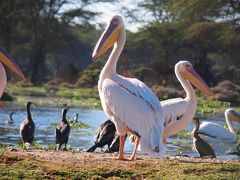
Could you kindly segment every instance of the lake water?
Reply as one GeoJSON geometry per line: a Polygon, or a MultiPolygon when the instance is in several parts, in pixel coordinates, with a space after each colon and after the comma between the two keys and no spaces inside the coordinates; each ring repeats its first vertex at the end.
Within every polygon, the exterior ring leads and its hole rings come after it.
{"type": "MultiPolygon", "coordinates": [[[[103,111],[94,109],[70,108],[70,109],[67,115],[68,118],[73,119],[75,113],[79,113],[79,120],[91,126],[91,128],[86,129],[72,128],[71,131],[68,144],[72,146],[74,149],[78,149],[87,150],[93,143],[94,132],[100,124],[107,120],[107,118],[103,111]]],[[[53,144],[55,141],[55,127],[51,126],[51,123],[59,122],[61,118],[61,108],[45,107],[37,107],[32,110],[32,117],[34,121],[36,126],[35,137],[36,142],[43,146],[48,146],[48,144],[53,144]]],[[[19,133],[19,129],[21,122],[25,119],[26,115],[25,108],[16,106],[12,106],[4,110],[0,110],[0,143],[2,144],[17,145],[20,141],[19,133]],[[11,110],[15,113],[13,116],[14,124],[10,125],[5,122],[9,117],[11,110]]],[[[199,156],[196,152],[192,151],[192,139],[190,138],[183,139],[183,138],[174,137],[168,139],[167,145],[168,149],[168,154],[175,155],[181,153],[186,154],[190,156],[199,156]]],[[[211,144],[213,147],[217,156],[227,158],[238,158],[238,156],[232,155],[225,155],[225,151],[236,151],[236,143],[220,143],[216,144],[211,144]]],[[[212,122],[216,122],[223,125],[225,121],[222,114],[222,117],[216,117],[206,118],[203,120],[208,120],[212,122]]],[[[131,144],[129,139],[127,139],[125,147],[125,152],[131,153],[133,149],[133,144],[131,144]]],[[[189,134],[195,126],[192,122],[186,130],[189,134]]],[[[238,128],[239,128],[239,124],[235,124],[238,128]]]]}

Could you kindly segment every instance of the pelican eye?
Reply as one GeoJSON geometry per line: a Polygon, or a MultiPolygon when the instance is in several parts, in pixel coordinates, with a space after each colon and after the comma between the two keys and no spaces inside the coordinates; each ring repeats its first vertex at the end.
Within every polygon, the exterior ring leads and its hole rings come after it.
{"type": "Polygon", "coordinates": [[[115,18],[112,20],[113,25],[114,23],[116,26],[119,22],[119,19],[115,18]]]}

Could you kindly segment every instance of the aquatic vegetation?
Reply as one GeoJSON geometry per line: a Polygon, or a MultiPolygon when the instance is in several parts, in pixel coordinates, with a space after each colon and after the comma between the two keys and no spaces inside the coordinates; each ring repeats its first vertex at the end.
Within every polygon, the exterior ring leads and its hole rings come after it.
{"type": "Polygon", "coordinates": [[[6,150],[6,148],[5,147],[1,147],[0,150],[0,159],[2,157],[6,150]]]}
{"type": "MultiPolygon", "coordinates": [[[[68,122],[71,128],[89,128],[91,127],[87,124],[81,121],[78,122],[70,121],[68,122]]],[[[51,122],[50,125],[54,127],[56,127],[58,123],[59,122],[51,122]]]]}

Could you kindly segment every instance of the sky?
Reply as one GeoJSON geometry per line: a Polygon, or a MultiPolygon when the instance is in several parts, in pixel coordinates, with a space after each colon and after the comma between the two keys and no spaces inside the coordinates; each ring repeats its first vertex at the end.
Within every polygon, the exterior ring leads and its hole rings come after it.
{"type": "MultiPolygon", "coordinates": [[[[132,22],[128,18],[124,17],[124,13],[123,9],[126,8],[129,10],[132,10],[137,8],[136,4],[143,1],[144,0],[134,0],[136,1],[130,0],[121,0],[121,1],[113,3],[96,3],[88,6],[84,9],[99,13],[102,13],[95,18],[96,23],[97,24],[107,24],[108,21],[113,15],[118,14],[122,15],[124,18],[125,25],[126,29],[130,31],[135,32],[137,31],[139,27],[143,26],[143,24],[142,23],[132,22]]],[[[71,9],[79,7],[80,5],[78,0],[74,0],[72,4],[68,4],[63,6],[62,9],[62,11],[64,11],[68,9],[71,9]]],[[[142,15],[145,19],[147,17],[142,14],[142,15]]],[[[95,22],[90,22],[94,24],[95,22]]]]}

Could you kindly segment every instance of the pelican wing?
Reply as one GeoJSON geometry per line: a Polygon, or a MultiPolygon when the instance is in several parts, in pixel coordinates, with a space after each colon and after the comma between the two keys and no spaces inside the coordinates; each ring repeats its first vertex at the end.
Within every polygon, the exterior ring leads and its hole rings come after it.
{"type": "Polygon", "coordinates": [[[202,122],[200,125],[199,131],[198,132],[201,137],[205,140],[211,142],[226,142],[236,142],[236,136],[227,129],[216,123],[208,122],[202,122]]]}
{"type": "Polygon", "coordinates": [[[180,98],[174,98],[176,99],[171,99],[163,101],[161,101],[161,103],[165,117],[165,126],[169,125],[173,123],[178,120],[180,120],[184,113],[187,109],[187,103],[184,99],[180,98]]]}
{"type": "Polygon", "coordinates": [[[163,125],[164,121],[164,117],[161,106],[158,100],[149,88],[145,84],[140,81],[135,79],[125,78],[118,78],[113,81],[109,79],[104,80],[102,90],[105,103],[107,106],[107,113],[115,124],[117,131],[120,135],[124,135],[127,129],[141,136],[141,150],[147,152],[151,155],[156,156],[162,156],[165,152],[165,147],[162,142],[163,125]],[[156,154],[152,151],[155,146],[156,140],[152,140],[158,138],[158,148],[160,149],[160,153],[156,154]]]}

